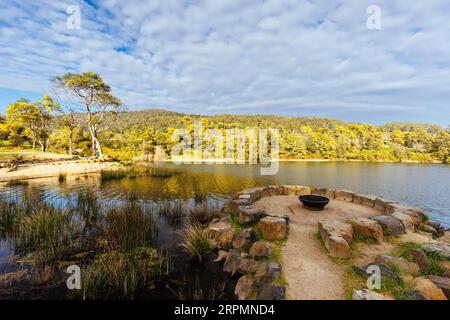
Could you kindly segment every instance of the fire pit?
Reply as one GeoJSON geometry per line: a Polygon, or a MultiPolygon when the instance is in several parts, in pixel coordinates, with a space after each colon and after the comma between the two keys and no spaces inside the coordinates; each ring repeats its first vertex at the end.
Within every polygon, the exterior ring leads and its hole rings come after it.
{"type": "Polygon", "coordinates": [[[315,195],[300,195],[299,198],[305,208],[311,210],[315,211],[319,211],[323,210],[325,206],[329,203],[329,199],[326,197],[315,195]]]}

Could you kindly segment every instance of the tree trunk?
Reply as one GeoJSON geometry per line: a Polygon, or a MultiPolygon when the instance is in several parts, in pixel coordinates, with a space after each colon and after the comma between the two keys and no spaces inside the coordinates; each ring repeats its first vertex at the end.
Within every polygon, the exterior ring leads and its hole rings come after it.
{"type": "Polygon", "coordinates": [[[37,141],[37,134],[34,130],[33,132],[33,151],[36,147],[37,141]]]}
{"type": "Polygon", "coordinates": [[[90,130],[92,142],[92,148],[93,156],[96,157],[102,157],[102,151],[100,143],[97,136],[97,132],[95,127],[91,126],[90,125],[90,130]]]}
{"type": "Polygon", "coordinates": [[[69,154],[71,158],[73,155],[73,129],[70,129],[69,140],[69,154]]]}

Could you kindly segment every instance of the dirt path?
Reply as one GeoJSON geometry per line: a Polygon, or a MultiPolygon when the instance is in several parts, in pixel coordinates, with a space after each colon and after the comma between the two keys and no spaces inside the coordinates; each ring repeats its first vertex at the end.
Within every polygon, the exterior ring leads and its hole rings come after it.
{"type": "Polygon", "coordinates": [[[332,200],[323,212],[315,212],[306,210],[300,205],[297,196],[275,196],[260,199],[255,205],[266,210],[270,213],[276,215],[288,214],[290,218],[289,225],[289,237],[282,251],[284,274],[288,282],[287,293],[287,299],[304,300],[335,300],[344,299],[343,276],[345,271],[345,267],[332,261],[327,254],[317,236],[317,222],[322,219],[334,219],[343,221],[355,217],[366,217],[380,214],[374,209],[347,202],[332,200]]]}

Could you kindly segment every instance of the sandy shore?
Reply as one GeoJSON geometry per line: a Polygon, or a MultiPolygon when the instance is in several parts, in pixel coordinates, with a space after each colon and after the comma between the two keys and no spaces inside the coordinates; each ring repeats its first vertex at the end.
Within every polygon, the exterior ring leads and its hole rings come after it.
{"type": "Polygon", "coordinates": [[[75,175],[99,172],[105,169],[112,169],[112,170],[120,168],[122,165],[115,162],[94,162],[72,161],[66,161],[62,162],[55,162],[47,164],[25,164],[17,166],[17,171],[8,172],[8,169],[0,169],[0,181],[20,180],[56,176],[61,174],[68,175],[75,175]]]}

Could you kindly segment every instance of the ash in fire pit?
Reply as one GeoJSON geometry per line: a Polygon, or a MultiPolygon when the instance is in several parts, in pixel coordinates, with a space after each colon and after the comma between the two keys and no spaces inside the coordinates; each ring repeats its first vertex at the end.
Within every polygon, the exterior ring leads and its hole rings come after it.
{"type": "Polygon", "coordinates": [[[329,203],[329,198],[321,196],[315,195],[301,195],[303,196],[299,196],[299,199],[302,203],[305,208],[311,210],[315,211],[319,211],[323,210],[325,206],[329,203]]]}

